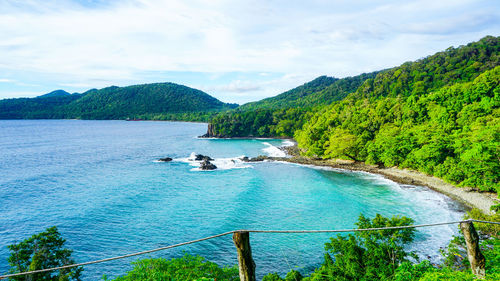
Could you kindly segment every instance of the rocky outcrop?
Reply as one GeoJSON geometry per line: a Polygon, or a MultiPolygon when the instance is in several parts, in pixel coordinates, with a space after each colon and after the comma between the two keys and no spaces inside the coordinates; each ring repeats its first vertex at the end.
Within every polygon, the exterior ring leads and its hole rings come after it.
{"type": "Polygon", "coordinates": [[[169,162],[173,160],[173,159],[169,157],[164,157],[166,158],[162,158],[158,159],[158,161],[163,162],[169,162]]]}
{"type": "Polygon", "coordinates": [[[202,138],[219,137],[220,137],[220,136],[216,134],[215,129],[213,125],[213,124],[210,123],[208,124],[207,133],[201,136],[198,137],[202,138]]]}
{"type": "Polygon", "coordinates": [[[200,167],[201,170],[214,170],[218,168],[208,160],[206,159],[202,161],[200,167]]]}
{"type": "Polygon", "coordinates": [[[209,161],[213,161],[214,159],[208,156],[207,156],[200,154],[196,154],[195,157],[195,159],[193,160],[198,161],[203,161],[205,160],[209,161]]]}
{"type": "Polygon", "coordinates": [[[287,161],[288,158],[284,157],[274,157],[262,155],[258,155],[260,156],[250,158],[246,156],[239,158],[244,162],[260,162],[268,160],[271,161],[287,161]]]}

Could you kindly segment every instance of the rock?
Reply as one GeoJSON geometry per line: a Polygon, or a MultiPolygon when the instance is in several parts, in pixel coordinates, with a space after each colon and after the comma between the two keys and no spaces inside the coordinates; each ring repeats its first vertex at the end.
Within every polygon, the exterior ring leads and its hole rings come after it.
{"type": "Polygon", "coordinates": [[[214,126],[210,123],[208,124],[207,133],[201,136],[198,137],[203,138],[220,137],[215,133],[215,129],[214,126]]]}
{"type": "Polygon", "coordinates": [[[270,158],[270,157],[262,155],[258,155],[260,156],[254,157],[249,159],[248,162],[261,162],[265,160],[269,160],[270,158]]]}
{"type": "Polygon", "coordinates": [[[208,160],[206,159],[205,159],[201,162],[200,169],[203,170],[214,170],[218,168],[208,160]]]}
{"type": "Polygon", "coordinates": [[[162,158],[158,159],[158,161],[163,162],[169,162],[173,160],[173,159],[169,157],[164,157],[166,158],[162,158]]]}
{"type": "Polygon", "coordinates": [[[244,162],[260,162],[268,160],[273,161],[288,161],[289,159],[285,157],[273,157],[262,155],[258,155],[260,156],[250,158],[246,156],[239,158],[244,162]]]}
{"type": "Polygon", "coordinates": [[[198,155],[195,155],[195,161],[201,161],[205,160],[211,161],[215,160],[211,158],[211,157],[200,154],[196,154],[198,155]]]}

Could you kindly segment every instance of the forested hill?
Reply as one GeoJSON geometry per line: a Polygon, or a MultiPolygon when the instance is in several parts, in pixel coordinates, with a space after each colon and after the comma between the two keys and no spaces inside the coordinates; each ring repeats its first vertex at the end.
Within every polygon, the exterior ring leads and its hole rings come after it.
{"type": "Polygon", "coordinates": [[[243,105],[234,110],[217,115],[209,125],[207,136],[220,137],[293,137],[296,130],[301,129],[305,121],[310,118],[312,113],[320,111],[326,106],[339,101],[350,95],[357,98],[407,97],[413,95],[422,95],[444,86],[456,83],[471,81],[480,74],[500,64],[499,43],[499,37],[487,36],[479,41],[455,48],[451,47],[446,50],[427,57],[414,62],[408,62],[398,67],[341,79],[322,76],[310,82],[274,97],[243,105]]]}
{"type": "Polygon", "coordinates": [[[372,73],[362,74],[357,76],[340,79],[326,76],[321,76],[305,84],[285,92],[274,97],[264,99],[260,101],[245,104],[235,109],[218,115],[214,118],[209,126],[208,131],[206,136],[217,137],[278,136],[293,136],[294,131],[300,128],[308,117],[320,107],[328,105],[336,101],[344,99],[348,94],[354,92],[368,79],[376,78],[377,71],[372,73]]]}
{"type": "Polygon", "coordinates": [[[227,104],[222,102],[202,91],[172,83],[156,83],[123,87],[114,86],[101,89],[93,89],[81,94],[70,94],[62,90],[58,90],[35,98],[25,98],[0,100],[0,119],[128,119],[184,120],[191,121],[205,121],[217,112],[237,107],[237,104],[227,104]]]}
{"type": "Polygon", "coordinates": [[[366,74],[362,74],[357,76],[340,79],[326,76],[321,76],[313,80],[291,90],[285,92],[274,97],[267,98],[260,101],[248,103],[243,105],[238,108],[238,111],[246,111],[264,109],[280,109],[298,107],[314,107],[320,105],[328,105],[335,101],[345,98],[348,94],[353,92],[366,80],[370,78],[375,78],[377,72],[366,74]]]}
{"type": "MultiPolygon", "coordinates": [[[[240,112],[225,112],[215,117],[209,126],[208,135],[217,136],[295,137],[303,154],[324,159],[343,158],[389,167],[393,166],[406,167],[437,176],[455,184],[491,191],[500,191],[500,115],[500,38],[489,36],[477,42],[443,51],[415,62],[409,62],[397,67],[379,72],[372,78],[365,79],[360,85],[344,98],[325,106],[320,104],[314,107],[300,107],[285,109],[258,109],[240,112]]],[[[304,98],[310,98],[318,93],[310,93],[304,98]]]]}

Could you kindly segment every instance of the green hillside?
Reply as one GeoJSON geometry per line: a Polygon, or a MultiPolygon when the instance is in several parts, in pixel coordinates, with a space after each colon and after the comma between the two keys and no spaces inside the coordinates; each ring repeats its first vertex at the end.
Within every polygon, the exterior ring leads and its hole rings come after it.
{"type": "Polygon", "coordinates": [[[0,119],[50,119],[65,118],[64,106],[65,106],[78,99],[82,96],[79,95],[66,95],[62,96],[50,96],[46,97],[42,96],[35,98],[26,98],[8,99],[0,100],[0,119]]]}
{"type": "Polygon", "coordinates": [[[312,97],[321,97],[344,79],[339,79],[315,92],[302,91],[307,95],[293,95],[293,99],[284,103],[301,105],[291,108],[275,108],[267,105],[286,97],[286,93],[271,99],[252,104],[253,110],[224,112],[216,116],[208,127],[208,136],[239,137],[249,136],[262,137],[295,137],[303,154],[324,159],[343,158],[375,164],[386,167],[396,166],[409,168],[440,177],[454,184],[473,187],[487,191],[499,191],[500,160],[500,91],[499,87],[500,67],[500,44],[499,37],[488,36],[477,42],[443,51],[415,62],[407,62],[400,66],[355,78],[359,82],[331,93],[339,100],[328,103],[312,97]],[[346,89],[351,89],[351,94],[345,94],[346,89]]]}
{"type": "Polygon", "coordinates": [[[256,137],[264,136],[283,137],[291,137],[296,130],[301,128],[307,118],[320,107],[331,104],[336,101],[341,100],[354,91],[368,79],[374,78],[377,72],[366,74],[362,74],[357,76],[340,79],[324,76],[318,77],[312,81],[274,97],[264,99],[260,101],[245,104],[232,111],[228,111],[218,115],[212,120],[206,136],[225,137],[245,137],[249,136],[256,137]]]}
{"type": "Polygon", "coordinates": [[[374,98],[421,95],[444,86],[456,83],[471,81],[480,74],[500,64],[499,43],[499,37],[488,36],[477,42],[455,48],[451,47],[444,51],[414,62],[408,62],[398,67],[371,73],[340,79],[323,76],[301,86],[274,97],[243,105],[235,110],[220,114],[213,119],[206,136],[225,137],[242,137],[246,136],[263,137],[293,137],[295,130],[302,128],[305,119],[310,118],[311,113],[320,111],[326,106],[345,98],[350,94],[358,99],[367,97],[374,98]]]}
{"type": "Polygon", "coordinates": [[[276,109],[283,108],[292,107],[297,105],[297,101],[302,99],[314,93],[317,93],[339,80],[336,78],[324,76],[321,76],[313,80],[295,88],[278,95],[274,97],[267,98],[256,102],[252,102],[242,105],[237,110],[244,111],[260,109],[276,109]]]}
{"type": "Polygon", "coordinates": [[[353,96],[326,108],[321,112],[314,115],[295,136],[305,155],[324,158],[346,158],[387,167],[396,166],[414,169],[439,177],[456,184],[475,187],[487,191],[500,191],[499,181],[500,169],[499,159],[500,135],[500,65],[494,69],[484,72],[472,82],[457,83],[426,94],[412,95],[405,99],[400,96],[383,98],[375,100],[368,98],[358,99],[353,96]]]}
{"type": "Polygon", "coordinates": [[[291,90],[285,92],[274,97],[267,98],[260,101],[248,103],[243,105],[238,108],[238,111],[244,111],[264,109],[280,109],[298,107],[314,107],[320,105],[328,105],[335,101],[345,98],[348,94],[354,92],[365,80],[376,77],[377,72],[366,74],[362,74],[357,76],[340,79],[326,76],[321,76],[313,80],[291,90]]]}
{"type": "Polygon", "coordinates": [[[217,112],[236,107],[237,105],[224,103],[209,95],[199,90],[172,83],[157,83],[153,84],[136,85],[125,87],[118,87],[114,86],[98,90],[93,89],[81,94],[70,94],[60,90],[35,98],[10,99],[0,100],[0,119],[36,119],[45,118],[50,119],[54,118],[65,119],[118,119],[137,118],[146,119],[204,121],[217,112]]]}
{"type": "Polygon", "coordinates": [[[41,97],[39,98],[56,97],[60,97],[72,95],[70,93],[63,90],[59,89],[43,95],[38,97],[41,97]]]}

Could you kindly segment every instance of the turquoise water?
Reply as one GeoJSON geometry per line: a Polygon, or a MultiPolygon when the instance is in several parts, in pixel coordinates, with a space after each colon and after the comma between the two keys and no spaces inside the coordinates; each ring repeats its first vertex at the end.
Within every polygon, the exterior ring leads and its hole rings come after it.
{"type": "MultiPolygon", "coordinates": [[[[353,228],[359,214],[407,215],[413,218],[419,223],[439,222],[459,219],[462,215],[461,207],[446,197],[423,187],[400,185],[376,175],[364,173],[312,168],[299,165],[271,162],[249,164],[236,161],[238,156],[280,153],[275,147],[283,144],[283,140],[240,140],[196,139],[207,130],[204,123],[54,120],[0,121],[0,273],[7,273],[8,245],[26,238],[55,224],[67,241],[67,247],[74,249],[75,261],[82,262],[140,251],[200,238],[236,229],[322,229],[353,228]],[[221,169],[214,171],[199,171],[188,159],[193,152],[210,155],[221,169]],[[175,159],[171,163],[159,163],[154,160],[168,156],[175,159]]],[[[283,273],[293,269],[307,271],[322,262],[324,243],[328,241],[329,234],[251,234],[251,240],[258,276],[275,271],[283,273]]],[[[148,255],[152,257],[178,257],[185,252],[201,255],[212,261],[226,265],[238,263],[230,235],[196,244],[148,255]]],[[[453,234],[457,233],[456,226],[441,226],[419,231],[416,242],[411,247],[423,255],[437,259],[439,247],[445,246],[453,234]]],[[[85,267],[84,280],[98,280],[104,273],[111,277],[125,273],[136,258],[122,260],[85,267]]]]}

